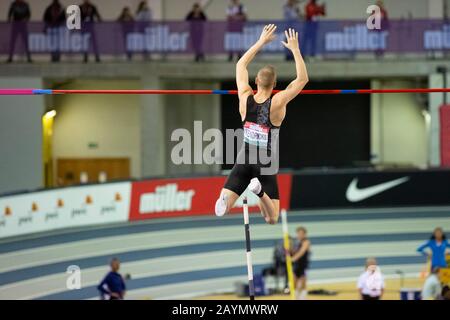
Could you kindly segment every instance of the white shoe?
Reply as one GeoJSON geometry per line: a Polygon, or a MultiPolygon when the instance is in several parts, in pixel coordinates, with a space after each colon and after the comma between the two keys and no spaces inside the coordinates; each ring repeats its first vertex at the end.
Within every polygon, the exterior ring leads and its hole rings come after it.
{"type": "Polygon", "coordinates": [[[262,189],[262,186],[258,178],[255,178],[251,179],[249,186],[248,184],[248,189],[256,195],[260,194],[262,189]]]}
{"type": "Polygon", "coordinates": [[[227,210],[227,195],[225,194],[221,194],[219,198],[216,202],[215,207],[215,212],[216,216],[220,217],[224,216],[227,210]]]}

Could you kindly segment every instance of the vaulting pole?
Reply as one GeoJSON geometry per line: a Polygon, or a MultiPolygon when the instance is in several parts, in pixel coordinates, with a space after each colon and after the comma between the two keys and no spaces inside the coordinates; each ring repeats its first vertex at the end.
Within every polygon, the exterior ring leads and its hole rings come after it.
{"type": "Polygon", "coordinates": [[[248,273],[249,290],[249,294],[250,300],[255,300],[255,292],[253,276],[253,269],[252,258],[251,247],[250,232],[249,217],[248,208],[247,197],[244,197],[243,202],[244,224],[245,228],[246,250],[247,267],[248,273]]]}

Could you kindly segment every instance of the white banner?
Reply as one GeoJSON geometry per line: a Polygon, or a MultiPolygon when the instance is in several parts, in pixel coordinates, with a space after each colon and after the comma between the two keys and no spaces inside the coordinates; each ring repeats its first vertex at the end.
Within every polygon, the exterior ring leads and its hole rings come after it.
{"type": "Polygon", "coordinates": [[[39,232],[90,225],[104,224],[128,221],[128,216],[130,205],[131,182],[100,185],[73,187],[25,194],[0,198],[0,238],[15,236],[39,232]]]}

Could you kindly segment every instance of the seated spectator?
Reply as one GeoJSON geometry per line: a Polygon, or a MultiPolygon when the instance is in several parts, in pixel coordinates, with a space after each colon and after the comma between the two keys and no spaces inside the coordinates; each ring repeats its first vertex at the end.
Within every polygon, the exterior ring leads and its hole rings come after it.
{"type": "MultiPolygon", "coordinates": [[[[262,273],[264,277],[269,276],[274,276],[276,281],[276,291],[279,292],[279,277],[284,279],[283,289],[288,292],[289,290],[288,277],[286,265],[286,251],[284,247],[284,242],[282,241],[275,244],[273,255],[273,264],[268,267],[263,269],[262,273]]],[[[292,247],[293,242],[291,237],[290,241],[292,247]]]]}
{"type": "MultiPolygon", "coordinates": [[[[101,17],[98,11],[96,6],[92,4],[90,0],[84,0],[80,6],[81,16],[81,20],[83,24],[83,32],[90,35],[91,41],[93,48],[95,56],[96,62],[100,62],[100,57],[97,42],[95,30],[94,26],[96,21],[101,23],[101,17]]],[[[88,48],[84,55],[84,62],[87,63],[88,59],[89,50],[88,48]]]]}
{"type": "Polygon", "coordinates": [[[377,262],[375,258],[368,258],[366,261],[366,267],[364,272],[360,276],[357,283],[357,287],[362,300],[380,300],[384,293],[385,285],[384,278],[379,267],[377,266],[377,262]]]}
{"type": "Polygon", "coordinates": [[[204,23],[207,19],[207,18],[202,8],[199,3],[194,3],[193,7],[186,17],[186,21],[190,21],[190,36],[192,40],[192,43],[195,54],[195,61],[197,62],[204,61],[205,59],[203,51],[204,23]]]}
{"type": "Polygon", "coordinates": [[[101,295],[102,300],[108,297],[110,301],[111,300],[123,300],[125,296],[126,288],[125,282],[123,278],[119,272],[120,266],[120,262],[117,258],[113,258],[110,263],[111,271],[106,275],[97,288],[101,295]]]}
{"type": "Polygon", "coordinates": [[[27,61],[30,63],[32,62],[31,55],[29,50],[28,41],[28,29],[27,24],[31,16],[31,12],[28,3],[22,0],[16,0],[11,3],[8,13],[7,21],[11,23],[11,33],[9,45],[9,55],[7,63],[11,63],[13,60],[13,56],[15,49],[17,38],[21,38],[25,51],[27,57],[27,61]]]}
{"type": "Polygon", "coordinates": [[[65,13],[65,9],[61,4],[59,0],[53,0],[51,4],[45,10],[43,19],[45,24],[45,30],[48,35],[50,39],[51,45],[51,62],[59,62],[61,54],[60,53],[60,39],[64,30],[65,21],[66,21],[65,13]]]}
{"type": "MultiPolygon", "coordinates": [[[[232,0],[227,10],[228,30],[230,32],[242,32],[244,24],[247,20],[247,14],[245,6],[241,4],[240,0],[232,0]]],[[[239,60],[241,56],[241,52],[229,52],[229,62],[233,61],[234,55],[237,54],[239,60]]]]}
{"type": "Polygon", "coordinates": [[[422,292],[421,294],[422,300],[436,300],[440,298],[440,295],[442,291],[442,288],[441,283],[438,276],[439,274],[439,268],[434,268],[431,273],[427,278],[423,286],[422,292]]]}

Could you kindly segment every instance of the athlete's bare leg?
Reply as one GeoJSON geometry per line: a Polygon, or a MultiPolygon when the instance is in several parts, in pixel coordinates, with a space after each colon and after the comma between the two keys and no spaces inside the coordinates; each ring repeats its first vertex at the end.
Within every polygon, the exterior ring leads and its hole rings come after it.
{"type": "Polygon", "coordinates": [[[262,187],[260,181],[256,178],[251,180],[248,188],[255,194],[259,196],[260,200],[259,201],[259,205],[262,214],[266,222],[270,224],[275,224],[278,222],[279,214],[279,200],[272,200],[264,191],[263,193],[262,187]]]}
{"type": "Polygon", "coordinates": [[[296,299],[299,300],[306,300],[307,296],[306,283],[306,276],[302,276],[300,277],[295,279],[296,281],[296,299]]]}
{"type": "Polygon", "coordinates": [[[239,195],[232,191],[224,188],[221,192],[219,198],[216,202],[215,208],[215,212],[217,216],[222,216],[228,213],[234,206],[239,197],[239,195]]]}
{"type": "Polygon", "coordinates": [[[272,200],[268,195],[264,193],[263,197],[260,198],[259,205],[262,214],[265,220],[268,224],[275,224],[278,222],[279,216],[279,200],[272,200]]]}

